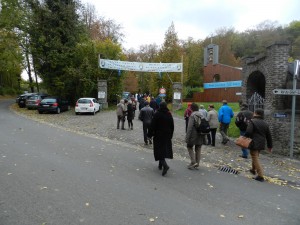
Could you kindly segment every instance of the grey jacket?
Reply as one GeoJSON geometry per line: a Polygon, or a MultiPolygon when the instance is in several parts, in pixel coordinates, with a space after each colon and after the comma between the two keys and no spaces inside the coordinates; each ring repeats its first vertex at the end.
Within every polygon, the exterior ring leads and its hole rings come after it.
{"type": "Polygon", "coordinates": [[[188,126],[185,140],[188,146],[201,145],[203,144],[205,136],[198,133],[194,125],[195,123],[195,118],[196,116],[201,118],[205,118],[204,117],[202,113],[198,111],[194,111],[189,118],[188,126]]]}
{"type": "Polygon", "coordinates": [[[211,129],[215,129],[219,127],[218,114],[218,112],[214,109],[210,109],[212,110],[208,111],[208,115],[207,118],[211,129]]]}
{"type": "Polygon", "coordinates": [[[140,112],[139,116],[140,117],[138,118],[144,122],[142,123],[151,124],[152,119],[154,114],[154,110],[148,105],[144,107],[143,107],[140,112]]]}

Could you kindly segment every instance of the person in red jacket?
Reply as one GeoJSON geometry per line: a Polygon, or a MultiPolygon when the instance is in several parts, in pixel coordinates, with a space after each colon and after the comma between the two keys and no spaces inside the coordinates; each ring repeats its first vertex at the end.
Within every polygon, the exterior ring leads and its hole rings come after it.
{"type": "Polygon", "coordinates": [[[188,106],[184,113],[184,117],[186,125],[186,133],[187,131],[188,123],[190,115],[192,114],[191,106],[192,102],[191,104],[189,101],[188,106]]]}

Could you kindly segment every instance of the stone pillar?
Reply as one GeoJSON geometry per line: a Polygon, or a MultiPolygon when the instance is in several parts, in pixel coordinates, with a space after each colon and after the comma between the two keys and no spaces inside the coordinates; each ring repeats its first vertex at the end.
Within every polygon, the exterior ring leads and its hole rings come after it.
{"type": "Polygon", "coordinates": [[[173,111],[178,110],[182,108],[182,83],[180,82],[174,82],[173,85],[173,103],[172,105],[173,111]]]}
{"type": "Polygon", "coordinates": [[[98,101],[100,104],[102,109],[103,108],[108,108],[107,97],[107,80],[98,80],[98,101]]]}

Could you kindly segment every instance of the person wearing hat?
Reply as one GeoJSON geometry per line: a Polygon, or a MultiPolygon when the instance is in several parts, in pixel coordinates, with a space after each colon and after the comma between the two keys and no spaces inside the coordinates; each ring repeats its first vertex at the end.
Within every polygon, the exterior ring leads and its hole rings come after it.
{"type": "Polygon", "coordinates": [[[248,137],[252,138],[252,140],[249,147],[252,160],[252,168],[248,171],[255,175],[257,174],[258,175],[252,179],[262,182],[264,181],[263,170],[259,160],[259,155],[260,151],[265,149],[266,143],[267,140],[267,147],[269,152],[271,153],[272,151],[272,146],[273,148],[272,141],[271,133],[269,127],[269,126],[264,120],[264,110],[260,108],[259,108],[255,110],[253,117],[247,127],[245,134],[246,137],[248,137]]]}
{"type": "Polygon", "coordinates": [[[227,133],[231,119],[234,115],[232,108],[227,105],[227,101],[225,100],[222,101],[223,105],[224,106],[220,107],[218,114],[218,119],[220,123],[220,132],[222,136],[222,144],[226,144],[229,140],[227,133]]]}
{"type": "MultiPolygon", "coordinates": [[[[235,121],[236,126],[238,127],[240,131],[240,135],[243,136],[244,136],[245,133],[247,128],[248,124],[252,118],[253,117],[253,113],[249,110],[248,109],[248,105],[245,103],[240,104],[241,110],[237,115],[235,121]]],[[[242,148],[241,147],[242,153],[243,154],[239,157],[246,158],[247,160],[248,156],[248,149],[242,148]]]]}

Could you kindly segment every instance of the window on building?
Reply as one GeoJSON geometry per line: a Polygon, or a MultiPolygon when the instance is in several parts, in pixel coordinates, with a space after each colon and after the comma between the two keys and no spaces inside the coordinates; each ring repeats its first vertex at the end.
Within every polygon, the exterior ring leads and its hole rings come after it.
{"type": "Polygon", "coordinates": [[[215,74],[213,77],[213,82],[219,82],[220,80],[220,75],[219,74],[215,74]]]}

